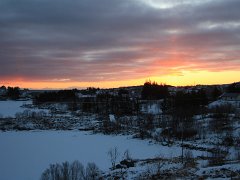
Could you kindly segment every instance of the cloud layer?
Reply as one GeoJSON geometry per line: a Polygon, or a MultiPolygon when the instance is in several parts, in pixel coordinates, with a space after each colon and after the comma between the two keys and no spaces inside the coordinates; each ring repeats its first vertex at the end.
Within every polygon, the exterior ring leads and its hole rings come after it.
{"type": "Polygon", "coordinates": [[[185,0],[181,1],[139,0],[51,0],[0,0],[0,80],[8,80],[19,78],[29,81],[77,81],[81,82],[125,80],[170,74],[180,74],[184,70],[198,71],[203,70],[215,71],[240,70],[240,0],[213,0],[193,1],[185,0]]]}

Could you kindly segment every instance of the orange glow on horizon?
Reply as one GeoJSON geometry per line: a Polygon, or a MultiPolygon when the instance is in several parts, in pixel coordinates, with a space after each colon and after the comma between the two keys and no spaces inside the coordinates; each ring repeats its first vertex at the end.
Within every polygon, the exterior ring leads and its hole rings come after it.
{"type": "Polygon", "coordinates": [[[114,88],[126,86],[132,86],[143,85],[145,81],[150,79],[151,81],[155,81],[159,83],[164,83],[169,85],[178,86],[195,85],[200,84],[204,85],[221,84],[226,84],[240,81],[240,71],[223,71],[219,72],[199,71],[181,71],[181,74],[177,74],[175,73],[167,75],[159,76],[151,76],[144,78],[135,79],[129,80],[109,81],[89,82],[65,81],[67,82],[32,81],[27,81],[22,78],[18,78],[17,80],[5,81],[1,81],[0,85],[11,86],[17,86],[21,88],[38,89],[70,89],[77,88],[79,89],[89,87],[110,88],[114,88]]]}

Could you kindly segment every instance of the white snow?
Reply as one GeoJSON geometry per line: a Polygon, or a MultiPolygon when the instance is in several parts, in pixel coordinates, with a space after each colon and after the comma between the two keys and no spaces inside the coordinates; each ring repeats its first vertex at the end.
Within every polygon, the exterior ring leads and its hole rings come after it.
{"type": "Polygon", "coordinates": [[[153,104],[149,106],[148,107],[148,113],[153,114],[158,114],[162,113],[162,111],[159,106],[158,104],[153,104]]]}
{"type": "Polygon", "coordinates": [[[225,105],[232,105],[234,107],[239,108],[240,106],[240,102],[239,101],[221,100],[222,99],[215,101],[209,104],[208,107],[211,108],[218,106],[225,105]]]}
{"type": "Polygon", "coordinates": [[[110,123],[111,122],[116,122],[115,116],[113,114],[109,114],[110,123]]]}
{"type": "Polygon", "coordinates": [[[142,105],[141,110],[143,113],[152,114],[161,114],[162,113],[161,106],[157,103],[153,103],[149,104],[144,104],[142,105]]]}
{"type": "Polygon", "coordinates": [[[26,108],[20,107],[25,104],[30,104],[33,102],[29,101],[18,101],[8,100],[6,101],[0,101],[0,115],[2,115],[4,117],[15,117],[15,114],[18,112],[22,112],[28,108],[26,108]]]}
{"type": "Polygon", "coordinates": [[[212,174],[214,173],[210,171],[225,169],[226,169],[234,171],[239,171],[240,169],[240,165],[237,161],[236,163],[228,164],[226,164],[218,166],[211,166],[203,168],[201,168],[195,173],[198,175],[202,175],[205,170],[205,174],[212,174]]]}
{"type": "Polygon", "coordinates": [[[107,153],[110,148],[117,147],[121,155],[118,160],[121,160],[124,152],[128,149],[134,159],[152,158],[158,155],[165,157],[175,157],[180,155],[181,151],[179,147],[167,147],[156,144],[150,144],[146,141],[134,139],[130,139],[129,136],[109,136],[96,134],[92,135],[86,132],[74,131],[22,131],[20,132],[0,132],[0,175],[1,179],[12,180],[19,180],[38,179],[43,171],[52,163],[62,163],[63,161],[67,161],[71,162],[77,159],[85,165],[89,162],[94,162],[103,170],[107,170],[111,166],[107,153]]]}
{"type": "Polygon", "coordinates": [[[46,109],[30,108],[22,107],[23,105],[27,105],[32,104],[32,101],[20,101],[9,100],[5,101],[0,101],[0,117],[16,117],[16,113],[21,113],[27,110],[31,112],[45,112],[47,115],[49,112],[50,111],[46,109]]]}

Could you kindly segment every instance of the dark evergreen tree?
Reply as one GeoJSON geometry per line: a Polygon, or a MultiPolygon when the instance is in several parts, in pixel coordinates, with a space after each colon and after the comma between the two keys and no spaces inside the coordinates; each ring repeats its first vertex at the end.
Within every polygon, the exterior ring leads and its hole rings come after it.
{"type": "Polygon", "coordinates": [[[213,100],[217,100],[217,99],[222,93],[222,92],[218,87],[214,87],[214,88],[211,94],[213,100]]]}
{"type": "Polygon", "coordinates": [[[152,83],[151,81],[146,81],[144,85],[142,91],[142,99],[149,100],[155,100],[162,99],[166,98],[169,94],[168,90],[168,86],[163,84],[159,85],[155,82],[152,83]]]}
{"type": "Polygon", "coordinates": [[[49,102],[72,102],[76,101],[77,97],[76,94],[76,90],[59,90],[61,91],[45,92],[41,93],[35,96],[34,101],[34,103],[39,104],[49,102]]]}
{"type": "Polygon", "coordinates": [[[234,83],[230,85],[227,87],[227,92],[230,93],[240,93],[240,83],[234,83]]]}
{"type": "Polygon", "coordinates": [[[8,87],[7,90],[7,96],[12,99],[18,99],[20,95],[20,88],[18,87],[8,87]]]}

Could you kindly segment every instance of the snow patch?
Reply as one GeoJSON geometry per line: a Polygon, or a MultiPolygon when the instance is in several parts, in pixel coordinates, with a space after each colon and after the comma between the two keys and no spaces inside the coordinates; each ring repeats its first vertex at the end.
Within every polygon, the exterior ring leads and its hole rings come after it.
{"type": "Polygon", "coordinates": [[[15,114],[18,112],[22,112],[28,108],[21,107],[26,104],[30,104],[33,102],[29,101],[20,101],[8,100],[6,101],[0,101],[0,115],[2,115],[4,117],[15,117],[15,114]]]}

